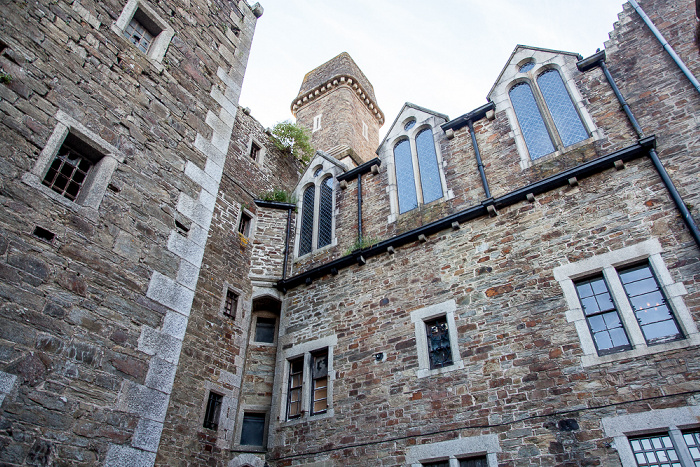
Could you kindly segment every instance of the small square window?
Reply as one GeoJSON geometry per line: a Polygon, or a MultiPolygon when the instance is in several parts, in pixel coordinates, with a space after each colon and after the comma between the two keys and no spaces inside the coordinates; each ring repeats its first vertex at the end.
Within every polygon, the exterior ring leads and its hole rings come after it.
{"type": "Polygon", "coordinates": [[[425,322],[429,357],[430,365],[430,369],[435,369],[445,367],[453,364],[449,333],[446,317],[442,316],[435,319],[425,322]]]}
{"type": "Polygon", "coordinates": [[[249,155],[252,160],[257,161],[260,154],[261,148],[259,145],[252,141],[249,155]]]}
{"type": "Polygon", "coordinates": [[[205,415],[203,423],[203,427],[208,429],[217,430],[218,428],[219,421],[223,396],[210,391],[206,408],[205,415]]]}
{"type": "Polygon", "coordinates": [[[275,335],[276,319],[274,318],[257,317],[256,323],[255,334],[255,342],[268,343],[274,343],[275,339],[275,335]]]}
{"type": "Polygon", "coordinates": [[[238,304],[238,295],[230,289],[226,291],[226,297],[225,299],[223,313],[231,318],[235,318],[238,304]]]}
{"type": "Polygon", "coordinates": [[[151,30],[148,29],[141,21],[145,19],[148,24],[147,17],[140,9],[138,9],[128,25],[125,29],[123,34],[128,39],[142,51],[142,52],[147,53],[154,39],[161,31],[153,27],[154,23],[151,22],[151,30]]]}
{"type": "Polygon", "coordinates": [[[247,412],[244,413],[241,431],[240,445],[260,446],[264,446],[265,417],[266,419],[265,413],[259,413],[247,412]]]}
{"type": "Polygon", "coordinates": [[[72,201],[75,201],[87,180],[88,175],[94,163],[103,157],[83,143],[76,137],[69,133],[60,148],[50,165],[44,177],[42,184],[48,187],[57,193],[72,201]]]}
{"type": "Polygon", "coordinates": [[[250,234],[251,217],[243,211],[240,217],[238,228],[238,232],[244,236],[249,238],[250,234]]]}

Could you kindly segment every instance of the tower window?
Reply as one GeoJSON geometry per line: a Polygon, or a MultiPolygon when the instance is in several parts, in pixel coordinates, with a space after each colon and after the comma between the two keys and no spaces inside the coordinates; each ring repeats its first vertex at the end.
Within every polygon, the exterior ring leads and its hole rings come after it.
{"type": "Polygon", "coordinates": [[[224,304],[224,308],[223,313],[231,318],[235,318],[238,302],[238,295],[231,290],[226,290],[226,296],[224,304]]]}
{"type": "Polygon", "coordinates": [[[364,122],[362,122],[362,135],[366,141],[367,139],[368,141],[368,125],[364,122]]]}
{"type": "Polygon", "coordinates": [[[249,155],[252,160],[257,161],[261,148],[254,142],[252,142],[251,147],[250,153],[249,155]]]}
{"type": "Polygon", "coordinates": [[[313,120],[313,125],[312,132],[315,132],[321,129],[321,122],[322,114],[318,114],[320,115],[315,116],[313,120]]]}
{"type": "Polygon", "coordinates": [[[219,421],[223,396],[210,391],[209,395],[204,418],[203,427],[208,429],[217,430],[218,428],[219,421]]]}

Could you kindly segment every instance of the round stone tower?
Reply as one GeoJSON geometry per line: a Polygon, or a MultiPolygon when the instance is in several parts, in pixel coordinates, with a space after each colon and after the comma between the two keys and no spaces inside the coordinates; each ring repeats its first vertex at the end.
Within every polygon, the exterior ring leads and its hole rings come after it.
{"type": "Polygon", "coordinates": [[[372,85],[347,52],[343,52],[305,75],[298,94],[292,104],[291,109],[299,124],[311,130],[313,148],[326,152],[352,167],[374,158],[379,141],[379,128],[384,124],[384,115],[377,105],[372,85]]]}

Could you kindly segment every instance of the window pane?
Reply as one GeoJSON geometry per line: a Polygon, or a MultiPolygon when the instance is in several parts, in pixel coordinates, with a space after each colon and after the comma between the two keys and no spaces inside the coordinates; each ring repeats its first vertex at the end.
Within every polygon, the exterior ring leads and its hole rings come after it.
{"type": "Polygon", "coordinates": [[[682,338],[682,334],[671,311],[668,306],[662,291],[649,265],[645,264],[619,271],[619,276],[642,330],[648,344],[660,343],[682,338]]]}
{"type": "Polygon", "coordinates": [[[321,183],[320,190],[319,219],[318,244],[318,248],[331,244],[332,240],[332,225],[333,191],[333,181],[332,177],[328,177],[321,183]]]}
{"type": "Polygon", "coordinates": [[[690,452],[692,459],[696,462],[696,466],[700,464],[700,431],[692,431],[683,433],[683,437],[688,448],[690,452]]]}
{"type": "Polygon", "coordinates": [[[482,456],[482,457],[460,460],[459,467],[488,467],[486,456],[482,456]]]}
{"type": "Polygon", "coordinates": [[[588,134],[576,110],[569,94],[558,72],[552,69],[540,75],[537,79],[538,86],[544,98],[564,146],[568,146],[584,140],[588,138],[588,134]]]}
{"type": "Polygon", "coordinates": [[[452,357],[451,346],[449,336],[448,327],[445,315],[433,320],[425,322],[427,336],[429,357],[430,365],[430,369],[434,369],[448,366],[453,364],[452,357]]]}
{"type": "Polygon", "coordinates": [[[312,409],[311,414],[325,413],[328,407],[327,398],[327,390],[328,358],[328,352],[327,349],[312,356],[312,409]]]}
{"type": "Polygon", "coordinates": [[[245,445],[262,446],[264,437],[265,413],[244,413],[244,415],[241,432],[241,439],[240,444],[245,445]]]}
{"type": "Polygon", "coordinates": [[[425,129],[418,134],[416,138],[416,143],[421,182],[421,186],[423,191],[423,203],[429,203],[443,197],[443,195],[434,141],[431,129],[425,129]]]}
{"type": "Polygon", "coordinates": [[[403,213],[414,209],[418,206],[410,144],[408,140],[403,140],[394,147],[394,155],[399,205],[399,212],[403,213]]]}
{"type": "Polygon", "coordinates": [[[300,256],[311,252],[312,246],[313,226],[314,218],[315,186],[310,186],[304,191],[302,205],[302,220],[300,232],[300,239],[299,254],[300,256]]]}
{"type": "Polygon", "coordinates": [[[203,423],[203,427],[215,430],[217,430],[220,416],[221,404],[222,404],[223,396],[215,393],[210,392],[208,399],[203,423]]]}
{"type": "Polygon", "coordinates": [[[289,362],[290,368],[288,387],[288,392],[287,396],[288,400],[287,411],[287,419],[300,417],[301,413],[301,400],[302,388],[304,359],[301,357],[289,362]]]}
{"type": "Polygon", "coordinates": [[[276,318],[268,318],[258,317],[256,323],[255,338],[255,342],[274,343],[276,318]]]}
{"type": "Polygon", "coordinates": [[[533,160],[555,151],[546,128],[544,121],[540,112],[529,84],[524,82],[516,85],[510,90],[509,94],[530,156],[533,160]]]}
{"type": "Polygon", "coordinates": [[[631,348],[629,341],[614,303],[611,298],[607,285],[602,275],[590,279],[578,282],[575,286],[597,350],[599,355],[603,355],[631,348]]]}
{"type": "Polygon", "coordinates": [[[646,436],[642,438],[631,439],[630,442],[638,467],[659,467],[663,466],[670,467],[681,467],[680,462],[674,462],[678,457],[667,435],[660,435],[656,436],[646,436]]]}

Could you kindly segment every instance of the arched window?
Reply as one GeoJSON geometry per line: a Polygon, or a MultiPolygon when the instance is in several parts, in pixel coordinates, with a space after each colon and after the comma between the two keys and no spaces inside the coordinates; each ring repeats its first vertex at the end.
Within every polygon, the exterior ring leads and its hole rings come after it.
{"type": "Polygon", "coordinates": [[[299,241],[298,256],[302,256],[316,249],[331,245],[333,241],[333,206],[334,202],[333,179],[331,175],[321,178],[324,169],[319,168],[314,171],[313,177],[314,182],[305,188],[302,195],[299,231],[299,241]]]}
{"type": "MultiPolygon", "coordinates": [[[[414,140],[402,139],[394,147],[394,158],[399,206],[399,213],[404,213],[416,208],[421,204],[427,204],[443,197],[443,189],[435,144],[431,127],[419,131],[414,140]],[[416,182],[415,170],[417,166],[420,183],[416,182]]],[[[415,120],[407,122],[406,127],[410,129],[415,120]]]]}
{"type": "Polygon", "coordinates": [[[301,215],[300,243],[299,248],[299,256],[309,253],[312,251],[314,215],[315,195],[315,186],[311,185],[305,189],[303,195],[301,215]]]}
{"type": "MultiPolygon", "coordinates": [[[[553,152],[587,139],[589,135],[559,73],[556,69],[549,69],[536,76],[536,85],[531,85],[531,81],[519,82],[510,89],[509,94],[530,158],[534,160],[553,152]]],[[[534,63],[530,62],[520,68],[520,73],[527,73],[529,77],[533,77],[534,63]]]]}

